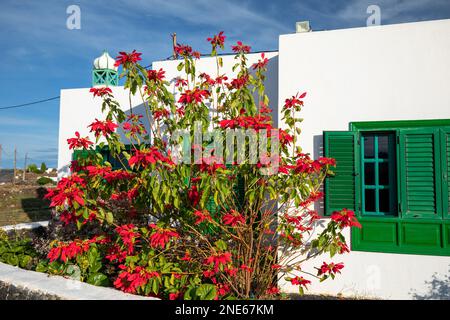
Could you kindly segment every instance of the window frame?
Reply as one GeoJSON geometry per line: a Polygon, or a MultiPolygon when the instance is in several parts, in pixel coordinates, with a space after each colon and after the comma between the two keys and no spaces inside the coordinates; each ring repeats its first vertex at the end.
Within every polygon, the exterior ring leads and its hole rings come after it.
{"type": "Polygon", "coordinates": [[[360,151],[359,149],[360,162],[361,190],[360,188],[361,200],[361,215],[364,216],[382,217],[389,216],[398,216],[398,187],[398,179],[397,150],[396,141],[397,133],[394,131],[375,131],[365,132],[366,131],[360,133],[360,151]],[[388,174],[394,174],[395,179],[389,179],[389,184],[379,184],[379,167],[381,163],[388,163],[388,174]],[[378,140],[380,136],[388,136],[388,158],[379,158],[378,151],[378,140]],[[367,136],[374,136],[374,159],[365,159],[365,148],[364,137],[367,136]],[[384,212],[380,210],[379,191],[382,189],[389,189],[389,212],[384,212]],[[375,211],[366,211],[365,200],[365,190],[375,190],[375,211]],[[367,163],[374,164],[374,183],[368,186],[365,182],[365,164],[367,163]]]}
{"type": "MultiPolygon", "coordinates": [[[[356,214],[363,227],[367,225],[370,231],[365,232],[357,228],[352,228],[351,235],[351,244],[352,250],[357,251],[393,253],[444,256],[450,256],[450,218],[448,194],[448,166],[450,165],[450,149],[448,141],[450,134],[450,119],[438,119],[434,120],[415,120],[349,122],[349,131],[355,132],[358,140],[358,147],[355,151],[361,155],[361,142],[363,133],[389,132],[395,132],[396,138],[396,157],[398,214],[394,216],[368,216],[362,214],[362,177],[359,184],[354,187],[360,190],[359,209],[356,214]],[[406,129],[416,129],[433,128],[440,131],[440,139],[435,152],[435,162],[439,166],[438,171],[441,181],[441,209],[442,216],[438,218],[414,217],[404,215],[401,205],[403,197],[402,192],[404,188],[401,184],[402,160],[400,153],[400,132],[406,129]],[[413,231],[419,234],[422,229],[430,239],[425,239],[423,243],[411,243],[413,231]],[[381,234],[376,231],[387,230],[392,231],[392,235],[381,234]],[[447,146],[445,146],[443,138],[447,134],[447,146]],[[389,241],[377,241],[384,237],[389,238],[389,241]],[[365,241],[371,237],[374,242],[365,241]],[[447,198],[447,205],[444,204],[447,198]],[[437,245],[431,241],[436,241],[437,245]],[[447,191],[444,191],[446,185],[447,191]]],[[[363,162],[360,155],[354,172],[361,175],[363,167],[363,162]]]]}

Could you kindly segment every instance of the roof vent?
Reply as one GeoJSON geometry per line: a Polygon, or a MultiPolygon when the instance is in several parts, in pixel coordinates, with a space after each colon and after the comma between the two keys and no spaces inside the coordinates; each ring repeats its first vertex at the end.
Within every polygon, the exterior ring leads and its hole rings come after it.
{"type": "Polygon", "coordinates": [[[310,26],[310,22],[308,21],[299,21],[301,22],[296,22],[296,33],[299,33],[308,32],[312,31],[310,26]]]}

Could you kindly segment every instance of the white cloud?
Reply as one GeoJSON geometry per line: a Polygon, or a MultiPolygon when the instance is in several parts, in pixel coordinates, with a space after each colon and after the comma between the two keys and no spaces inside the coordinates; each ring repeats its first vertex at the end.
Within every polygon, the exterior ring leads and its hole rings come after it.
{"type": "Polygon", "coordinates": [[[353,0],[346,5],[343,9],[339,10],[336,14],[336,18],[346,21],[360,21],[364,23],[368,15],[366,12],[368,5],[378,5],[381,10],[381,17],[382,21],[396,19],[403,17],[411,17],[417,16],[417,12],[426,9],[436,8],[447,3],[446,0],[393,0],[353,0]]]}
{"type": "Polygon", "coordinates": [[[30,51],[36,57],[51,59],[59,58],[65,54],[69,60],[71,56],[78,56],[82,58],[86,51],[109,49],[131,50],[136,49],[148,52],[160,59],[170,55],[170,32],[177,32],[182,35],[182,42],[186,42],[196,47],[206,47],[206,37],[223,29],[228,34],[229,40],[246,39],[256,39],[258,46],[267,48],[277,42],[277,35],[292,31],[294,27],[290,28],[286,26],[284,21],[278,21],[270,17],[270,12],[259,12],[253,9],[245,2],[197,0],[190,1],[176,0],[167,1],[159,0],[128,0],[126,1],[94,2],[80,2],[81,14],[81,30],[67,30],[65,23],[67,16],[65,10],[66,4],[58,1],[53,5],[36,1],[30,2],[3,4],[0,14],[0,28],[9,29],[16,34],[23,35],[27,42],[18,49],[10,49],[5,53],[15,59],[27,64],[37,63],[29,56],[30,51]],[[153,27],[143,27],[157,20],[168,21],[153,27]],[[185,32],[185,27],[189,27],[189,32],[185,32]]]}
{"type": "Polygon", "coordinates": [[[49,121],[47,121],[40,119],[33,119],[21,117],[17,117],[1,116],[0,119],[0,125],[3,126],[12,126],[16,127],[20,126],[35,127],[41,127],[50,125],[54,124],[49,121]]]}

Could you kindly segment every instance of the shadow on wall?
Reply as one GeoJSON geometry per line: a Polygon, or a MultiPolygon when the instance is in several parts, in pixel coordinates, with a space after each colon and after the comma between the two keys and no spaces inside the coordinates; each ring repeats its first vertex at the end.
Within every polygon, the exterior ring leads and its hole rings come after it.
{"type": "MultiPolygon", "coordinates": [[[[127,117],[133,114],[136,115],[142,115],[142,117],[140,120],[144,126],[148,134],[149,133],[151,132],[150,127],[149,120],[147,117],[146,111],[146,107],[143,103],[129,109],[129,110],[125,111],[125,113],[127,117]]],[[[123,130],[122,126],[120,126],[117,131],[117,132],[120,136],[121,141],[125,143],[125,144],[129,143],[129,140],[125,135],[126,132],[123,130]]],[[[150,114],[150,121],[154,121],[153,120],[150,114]]]]}
{"type": "MultiPolygon", "coordinates": [[[[275,56],[269,59],[267,66],[266,79],[264,83],[265,87],[265,92],[269,99],[269,105],[268,107],[272,110],[271,114],[273,127],[278,128],[278,66],[278,56],[275,56]]],[[[251,66],[248,70],[251,75],[255,76],[256,72],[251,66]]],[[[255,103],[258,104],[258,95],[256,91],[254,94],[255,103]]]]}
{"type": "Polygon", "coordinates": [[[278,69],[279,59],[277,54],[277,56],[270,58],[267,67],[267,76],[270,77],[270,81],[266,82],[266,93],[270,100],[270,104],[269,107],[273,110],[271,114],[274,126],[274,127],[278,127],[278,98],[279,100],[278,93],[278,69]]]}
{"type": "Polygon", "coordinates": [[[61,177],[65,177],[69,175],[70,175],[70,164],[67,164],[60,168],[59,167],[57,171],[58,181],[61,177]]]}
{"type": "MultiPolygon", "coordinates": [[[[324,156],[323,143],[323,135],[314,135],[313,140],[313,157],[314,159],[318,159],[320,157],[324,156]]],[[[324,200],[323,198],[314,203],[314,210],[318,212],[318,214],[323,215],[324,213],[324,200]]],[[[324,192],[323,188],[323,184],[320,189],[321,192],[324,192]]]]}
{"type": "Polygon", "coordinates": [[[433,275],[431,280],[424,283],[428,286],[428,291],[424,293],[411,292],[412,298],[418,300],[450,300],[450,266],[449,268],[449,272],[444,276],[439,277],[436,273],[433,275]]]}

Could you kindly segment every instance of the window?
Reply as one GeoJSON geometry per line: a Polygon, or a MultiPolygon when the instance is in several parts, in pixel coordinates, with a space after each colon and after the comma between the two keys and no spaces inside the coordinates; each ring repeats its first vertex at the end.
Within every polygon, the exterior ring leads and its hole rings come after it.
{"type": "Polygon", "coordinates": [[[326,156],[335,158],[337,163],[334,176],[327,178],[325,185],[325,216],[336,210],[347,208],[355,211],[362,225],[362,229],[352,228],[352,249],[364,251],[443,255],[450,255],[450,221],[449,206],[450,202],[448,178],[450,165],[450,120],[427,120],[417,121],[357,122],[350,124],[350,132],[324,132],[324,151],[326,156]]]}
{"type": "Polygon", "coordinates": [[[362,215],[373,215],[378,216],[393,215],[397,215],[396,191],[396,171],[395,164],[396,160],[395,147],[395,134],[391,133],[365,133],[362,135],[361,152],[361,164],[362,168],[361,173],[362,193],[361,191],[362,215]]]}

